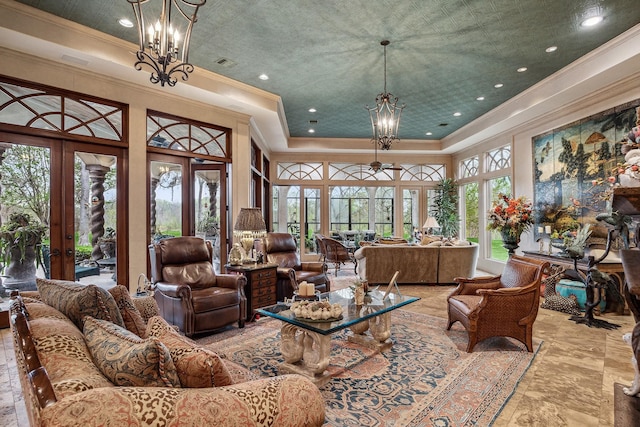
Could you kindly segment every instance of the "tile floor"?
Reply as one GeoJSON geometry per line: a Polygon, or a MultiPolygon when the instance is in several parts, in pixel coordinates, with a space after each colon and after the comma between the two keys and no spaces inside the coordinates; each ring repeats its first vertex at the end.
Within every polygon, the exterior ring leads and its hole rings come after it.
{"type": "MultiPolygon", "coordinates": [[[[613,426],[614,412],[613,408],[614,382],[629,385],[633,377],[633,369],[630,363],[631,349],[620,339],[624,333],[631,331],[634,324],[632,316],[606,314],[600,317],[621,325],[616,331],[592,328],[569,321],[568,316],[562,313],[541,309],[534,327],[534,339],[543,340],[543,344],[537,356],[512,397],[493,425],[497,427],[540,426],[596,427],[613,426]]],[[[0,427],[28,426],[28,421],[20,390],[20,386],[16,370],[11,334],[8,329],[0,330],[0,427]]],[[[403,293],[421,297],[420,301],[406,307],[407,310],[446,317],[446,298],[452,286],[400,286],[403,293]]],[[[347,266],[338,274],[342,275],[354,271],[347,266]]]]}

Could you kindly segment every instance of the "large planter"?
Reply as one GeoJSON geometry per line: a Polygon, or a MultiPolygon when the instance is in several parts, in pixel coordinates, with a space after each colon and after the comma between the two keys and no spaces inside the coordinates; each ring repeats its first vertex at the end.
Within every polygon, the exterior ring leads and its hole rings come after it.
{"type": "Polygon", "coordinates": [[[502,229],[501,232],[503,244],[503,247],[508,250],[509,255],[515,254],[515,250],[519,247],[520,238],[520,234],[512,234],[510,229],[502,229]]]}
{"type": "Polygon", "coordinates": [[[36,260],[38,245],[34,242],[25,246],[23,253],[20,247],[16,246],[9,248],[10,260],[8,265],[3,274],[7,276],[3,281],[3,287],[7,289],[22,291],[36,289],[35,281],[36,275],[36,260]]]}

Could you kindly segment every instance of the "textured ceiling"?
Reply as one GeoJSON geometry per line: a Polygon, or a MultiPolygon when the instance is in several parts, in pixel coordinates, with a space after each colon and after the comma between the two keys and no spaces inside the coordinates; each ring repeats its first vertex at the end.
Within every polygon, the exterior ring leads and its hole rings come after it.
{"type": "MultiPolygon", "coordinates": [[[[190,62],[200,67],[282,96],[290,136],[308,138],[310,126],[316,130],[313,137],[370,138],[371,130],[365,105],[371,105],[383,88],[383,49],[379,42],[384,39],[392,41],[387,50],[387,89],[406,105],[399,130],[400,139],[441,139],[640,22],[639,0],[350,0],[208,0],[200,10],[192,35],[190,62]],[[594,14],[603,14],[604,20],[598,27],[584,28],[579,25],[583,19],[594,14]],[[216,63],[221,57],[232,61],[233,66],[222,66],[216,63]],[[558,46],[557,52],[545,53],[548,46],[558,46]],[[257,77],[263,72],[271,78],[264,82],[257,77]],[[528,67],[527,72],[517,73],[518,67],[528,67]],[[495,83],[503,83],[503,88],[494,88],[495,83]],[[307,112],[313,106],[317,113],[307,112]]],[[[123,16],[135,21],[131,5],[125,0],[18,0],[23,3],[134,43],[138,42],[136,28],[126,29],[116,22],[123,16]]]]}

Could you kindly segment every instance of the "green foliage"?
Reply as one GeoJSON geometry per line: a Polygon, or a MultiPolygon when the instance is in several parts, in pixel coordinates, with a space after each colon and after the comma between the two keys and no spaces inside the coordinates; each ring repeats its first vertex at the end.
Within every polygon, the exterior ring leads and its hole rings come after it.
{"type": "Polygon", "coordinates": [[[47,227],[41,224],[36,221],[32,221],[30,215],[25,213],[15,213],[10,215],[9,221],[0,227],[0,255],[3,263],[8,264],[12,258],[12,250],[19,247],[20,255],[20,261],[24,261],[27,246],[37,246],[41,244],[44,236],[48,229],[47,227]]]}
{"type": "Polygon", "coordinates": [[[35,214],[42,224],[48,225],[50,209],[50,176],[51,171],[49,149],[15,144],[6,150],[4,159],[0,168],[0,172],[2,176],[2,192],[0,196],[0,202],[4,206],[20,206],[35,214]]]}
{"type": "Polygon", "coordinates": [[[451,238],[457,236],[459,228],[460,218],[458,212],[458,185],[456,181],[450,178],[440,180],[435,191],[435,195],[432,207],[434,216],[439,224],[442,235],[447,238],[451,238]]]}

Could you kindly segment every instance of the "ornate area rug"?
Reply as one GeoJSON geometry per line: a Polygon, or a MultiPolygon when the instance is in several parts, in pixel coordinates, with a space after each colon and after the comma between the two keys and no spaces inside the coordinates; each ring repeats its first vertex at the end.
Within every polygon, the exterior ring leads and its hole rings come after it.
{"type": "MultiPolygon", "coordinates": [[[[465,330],[457,323],[451,331],[445,331],[446,319],[400,310],[392,311],[392,331],[393,347],[381,354],[347,340],[349,329],[333,334],[329,371],[333,377],[321,390],[326,402],[326,426],[434,426],[438,427],[459,426],[489,426],[513,393],[518,383],[530,365],[541,344],[534,341],[535,353],[528,353],[522,344],[507,338],[489,339],[477,345],[471,355],[465,352],[467,338],[465,330]]],[[[280,321],[265,318],[250,324],[242,330],[236,329],[198,340],[198,342],[259,374],[266,376],[278,376],[278,364],[283,361],[280,351],[280,321]]]]}

